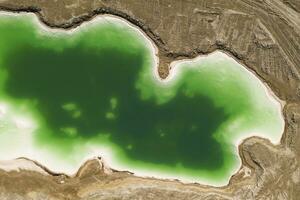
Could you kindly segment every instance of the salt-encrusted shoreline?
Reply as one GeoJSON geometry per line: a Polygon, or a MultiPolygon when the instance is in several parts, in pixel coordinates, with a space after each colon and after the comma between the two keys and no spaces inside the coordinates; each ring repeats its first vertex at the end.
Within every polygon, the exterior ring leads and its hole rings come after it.
{"type": "MultiPolygon", "coordinates": [[[[32,15],[31,17],[40,28],[42,34],[72,34],[88,26],[89,26],[101,23],[107,23],[107,20],[111,20],[120,23],[125,23],[139,33],[139,35],[145,42],[151,51],[153,58],[153,76],[162,84],[168,84],[170,81],[175,80],[180,70],[179,65],[186,62],[197,62],[210,56],[216,56],[219,58],[224,58],[228,59],[227,52],[216,51],[206,55],[202,55],[192,59],[186,59],[172,62],[170,66],[170,71],[168,77],[165,79],[161,79],[158,73],[158,65],[159,61],[157,56],[158,50],[156,46],[148,36],[136,26],[130,23],[122,18],[107,14],[95,17],[89,21],[85,22],[73,29],[68,30],[56,28],[51,28],[45,25],[37,18],[35,14],[26,13],[19,13],[19,14],[8,12],[1,12],[0,15],[13,16],[18,16],[22,14],[27,15],[32,15]]],[[[106,148],[102,149],[95,147],[90,149],[91,153],[85,157],[85,159],[81,162],[79,166],[74,167],[74,171],[62,172],[73,176],[75,175],[81,164],[93,157],[101,155],[105,161],[106,165],[118,170],[126,170],[135,172],[135,175],[143,177],[151,177],[169,179],[178,179],[185,178],[176,176],[176,174],[170,175],[163,173],[150,173],[146,170],[128,169],[128,166],[123,166],[113,161],[111,155],[113,154],[111,150],[106,148]]],[[[0,163],[0,168],[8,171],[22,169],[37,171],[42,173],[41,168],[37,167],[33,164],[28,164],[28,162],[21,162],[17,159],[0,163]]],[[[281,113],[285,102],[280,101],[267,85],[259,81],[263,86],[269,98],[275,101],[281,105],[279,108],[281,113]]],[[[194,180],[190,179],[188,181],[180,180],[187,183],[192,182],[199,182],[206,185],[222,186],[225,184],[223,183],[219,185],[208,180],[200,180],[198,178],[194,180]]],[[[244,135],[236,140],[234,143],[237,149],[244,140],[249,137],[244,135]]],[[[245,67],[245,69],[249,72],[251,76],[256,76],[256,78],[261,79],[257,75],[245,67]]],[[[279,144],[280,138],[270,139],[274,144],[279,144]]],[[[262,134],[256,134],[252,133],[251,136],[262,136],[262,134]]],[[[236,62],[238,62],[230,55],[228,56],[236,62]]],[[[40,160],[37,158],[31,158],[38,162],[40,160]]],[[[49,163],[44,162],[43,164],[47,167],[49,163]]],[[[235,174],[239,168],[239,167],[236,167],[235,174]]],[[[45,162],[48,159],[44,159],[45,162]]],[[[57,163],[53,164],[57,166],[57,163]]],[[[230,181],[228,180],[226,184],[230,181]]]]}
{"type": "Polygon", "coordinates": [[[48,175],[48,174],[44,169],[37,165],[32,161],[27,159],[21,158],[16,158],[18,159],[8,160],[0,160],[0,169],[1,169],[8,172],[11,171],[16,171],[18,172],[22,170],[25,170],[38,172],[44,175],[48,175]]]}

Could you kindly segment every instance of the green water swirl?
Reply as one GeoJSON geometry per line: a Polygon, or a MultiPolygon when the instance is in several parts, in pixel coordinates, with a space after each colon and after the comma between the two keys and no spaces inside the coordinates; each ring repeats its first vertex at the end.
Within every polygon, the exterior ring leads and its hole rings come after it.
{"type": "MultiPolygon", "coordinates": [[[[240,162],[236,150],[235,142],[246,134],[252,133],[278,141],[282,133],[283,122],[278,103],[270,99],[260,81],[243,67],[223,53],[218,52],[199,60],[183,62],[177,65],[172,80],[159,81],[155,74],[154,57],[150,41],[144,37],[134,28],[122,21],[107,17],[96,23],[88,23],[71,32],[61,31],[56,32],[42,29],[31,14],[16,16],[6,15],[0,16],[0,101],[9,103],[16,113],[30,116],[37,125],[31,133],[35,148],[50,152],[63,162],[76,166],[88,155],[88,145],[109,148],[115,161],[129,170],[135,169],[154,173],[171,174],[171,176],[203,182],[210,182],[218,185],[226,183],[240,162]]],[[[0,133],[10,130],[10,134],[0,141],[0,145],[14,139],[14,129],[8,124],[0,133]]],[[[16,151],[21,144],[16,143],[16,151]]]]}

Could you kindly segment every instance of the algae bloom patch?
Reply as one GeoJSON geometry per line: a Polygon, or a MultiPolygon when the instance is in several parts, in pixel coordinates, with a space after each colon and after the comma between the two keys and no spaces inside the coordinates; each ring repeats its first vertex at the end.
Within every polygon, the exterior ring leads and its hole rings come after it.
{"type": "Polygon", "coordinates": [[[230,177],[239,166],[240,162],[237,152],[237,145],[242,139],[255,135],[268,138],[273,142],[279,142],[283,129],[283,120],[281,114],[280,104],[269,95],[264,85],[250,72],[222,52],[216,52],[208,56],[173,64],[169,77],[162,81],[157,75],[156,57],[153,44],[135,27],[120,19],[109,16],[101,16],[70,31],[49,29],[41,25],[32,14],[13,15],[2,13],[0,17],[0,90],[0,159],[11,159],[22,156],[37,160],[51,169],[59,172],[74,173],[85,159],[100,155],[112,168],[132,171],[139,175],[180,179],[184,181],[194,181],[217,185],[226,184],[230,177]]]}

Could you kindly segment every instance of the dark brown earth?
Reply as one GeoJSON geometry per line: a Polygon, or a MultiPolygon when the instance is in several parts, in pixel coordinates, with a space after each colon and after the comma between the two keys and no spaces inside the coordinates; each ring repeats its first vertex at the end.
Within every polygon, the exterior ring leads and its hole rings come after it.
{"type": "Polygon", "coordinates": [[[239,148],[243,164],[239,172],[232,177],[228,187],[217,188],[196,184],[183,184],[177,181],[140,178],[126,172],[118,172],[105,167],[99,159],[87,161],[73,178],[49,172],[45,175],[31,171],[9,172],[0,171],[0,199],[131,199],[153,199],[157,200],[176,199],[280,199],[295,200],[300,199],[300,51],[300,0],[101,0],[92,0],[88,1],[80,0],[0,0],[0,6],[2,10],[35,12],[44,23],[52,27],[72,28],[97,15],[106,13],[115,15],[125,18],[142,29],[156,44],[159,50],[160,65],[159,71],[162,78],[168,75],[169,63],[177,59],[190,58],[219,49],[231,54],[240,62],[256,73],[274,92],[280,99],[286,102],[283,112],[286,124],[285,130],[280,145],[275,146],[265,139],[255,138],[247,139],[239,148]]]}

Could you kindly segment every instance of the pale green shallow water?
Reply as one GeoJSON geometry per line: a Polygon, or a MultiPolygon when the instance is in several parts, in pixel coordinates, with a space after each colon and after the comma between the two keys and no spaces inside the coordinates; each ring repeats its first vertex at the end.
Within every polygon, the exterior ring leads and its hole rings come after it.
{"type": "Polygon", "coordinates": [[[137,29],[118,19],[108,16],[96,19],[81,26],[72,32],[51,30],[41,27],[33,15],[25,14],[16,16],[4,14],[0,16],[0,140],[0,159],[12,159],[19,156],[25,156],[39,161],[53,170],[73,174],[85,159],[97,155],[102,156],[113,168],[132,171],[138,174],[160,177],[178,178],[184,181],[194,181],[216,185],[224,185],[240,164],[236,146],[241,139],[254,135],[268,138],[273,142],[279,142],[283,129],[283,122],[279,103],[267,95],[265,87],[256,77],[224,53],[218,52],[205,57],[183,62],[174,67],[168,80],[159,81],[154,72],[155,68],[153,49],[152,44],[137,29]]]}

